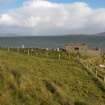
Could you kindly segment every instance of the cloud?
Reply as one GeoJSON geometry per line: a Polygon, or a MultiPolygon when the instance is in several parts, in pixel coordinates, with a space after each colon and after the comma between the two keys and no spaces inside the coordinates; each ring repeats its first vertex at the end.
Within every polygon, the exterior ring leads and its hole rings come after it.
{"type": "Polygon", "coordinates": [[[21,7],[18,8],[7,13],[3,14],[1,14],[0,19],[0,27],[2,27],[0,30],[0,32],[5,33],[16,33],[24,35],[28,34],[29,35],[53,35],[70,34],[74,34],[79,33],[77,34],[84,33],[95,33],[99,32],[104,31],[105,27],[105,8],[101,8],[95,9],[91,8],[87,3],[83,2],[77,2],[64,4],[62,3],[53,3],[49,1],[43,0],[26,0],[21,7]],[[7,29],[8,27],[8,31],[7,29]]]}

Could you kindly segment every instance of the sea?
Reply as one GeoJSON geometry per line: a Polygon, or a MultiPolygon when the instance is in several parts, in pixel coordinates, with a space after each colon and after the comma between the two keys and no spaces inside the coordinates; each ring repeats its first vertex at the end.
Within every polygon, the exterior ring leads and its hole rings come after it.
{"type": "Polygon", "coordinates": [[[25,48],[64,48],[65,44],[72,43],[84,43],[88,45],[89,47],[96,48],[105,48],[105,36],[101,36],[85,35],[70,35],[66,36],[67,35],[63,36],[29,36],[31,37],[27,36],[19,37],[20,36],[16,37],[0,37],[0,47],[6,48],[9,47],[13,48],[22,47],[24,45],[25,48]]]}

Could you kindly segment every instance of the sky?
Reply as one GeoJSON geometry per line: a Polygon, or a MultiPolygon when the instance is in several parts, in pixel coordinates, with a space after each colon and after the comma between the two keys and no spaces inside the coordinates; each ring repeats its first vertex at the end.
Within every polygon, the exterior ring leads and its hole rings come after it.
{"type": "Polygon", "coordinates": [[[77,34],[91,34],[103,32],[105,31],[105,0],[0,0],[0,30],[1,36],[5,34],[11,35],[9,34],[16,35],[32,35],[36,36],[49,35],[58,35],[77,34]]]}

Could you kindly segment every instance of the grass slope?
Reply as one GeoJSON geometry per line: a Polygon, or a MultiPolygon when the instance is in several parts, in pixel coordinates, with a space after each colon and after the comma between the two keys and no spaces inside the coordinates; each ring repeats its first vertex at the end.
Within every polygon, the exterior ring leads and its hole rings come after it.
{"type": "Polygon", "coordinates": [[[29,56],[12,52],[8,53],[7,51],[2,51],[1,49],[0,54],[0,105],[105,105],[105,90],[101,89],[93,79],[93,77],[86,72],[81,65],[76,62],[75,59],[67,60],[60,60],[48,58],[29,56]]]}

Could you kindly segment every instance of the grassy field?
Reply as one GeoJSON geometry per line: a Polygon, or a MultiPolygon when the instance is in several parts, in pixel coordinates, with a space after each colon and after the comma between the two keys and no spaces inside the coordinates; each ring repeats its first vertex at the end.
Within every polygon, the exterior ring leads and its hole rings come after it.
{"type": "Polygon", "coordinates": [[[55,54],[49,53],[53,55],[51,57],[47,56],[46,57],[42,56],[36,56],[13,52],[9,52],[4,50],[0,50],[0,105],[105,105],[105,88],[99,84],[97,80],[91,75],[85,69],[82,65],[78,63],[74,56],[73,56],[68,59],[60,59],[60,60],[53,56],[55,54]]]}

